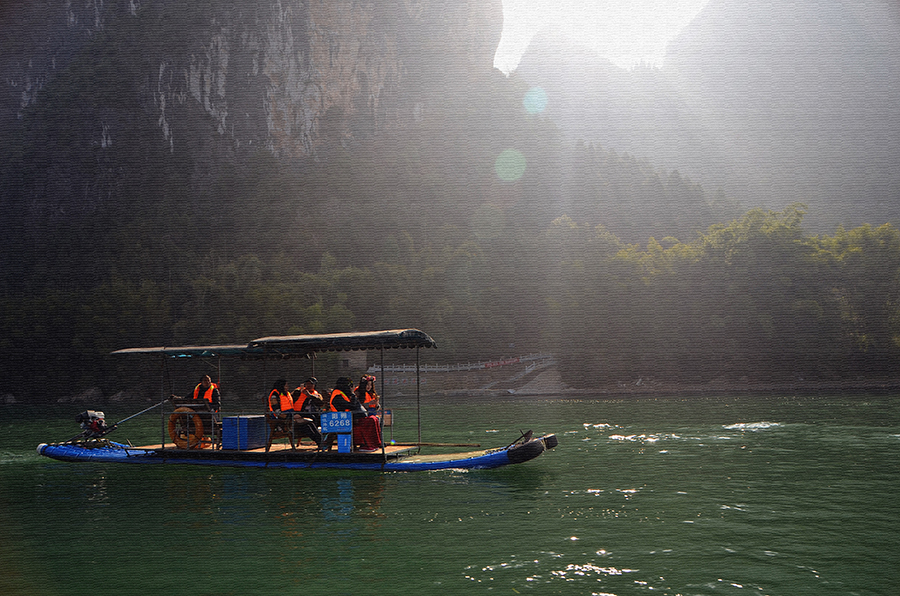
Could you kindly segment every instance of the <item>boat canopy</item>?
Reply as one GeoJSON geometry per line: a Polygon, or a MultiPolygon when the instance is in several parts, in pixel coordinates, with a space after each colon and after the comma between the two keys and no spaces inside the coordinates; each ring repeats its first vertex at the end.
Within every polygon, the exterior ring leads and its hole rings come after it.
{"type": "Polygon", "coordinates": [[[203,358],[214,357],[251,357],[255,355],[262,356],[262,350],[250,350],[247,345],[218,345],[216,346],[198,346],[164,347],[130,348],[113,351],[112,355],[147,354],[154,354],[174,358],[184,358],[199,357],[203,358]]]}
{"type": "Polygon", "coordinates": [[[317,352],[334,351],[429,347],[436,347],[435,341],[425,333],[417,329],[397,329],[359,333],[344,333],[320,335],[276,336],[256,339],[249,343],[248,349],[260,349],[285,355],[305,355],[317,352]]]}
{"type": "Polygon", "coordinates": [[[258,338],[245,345],[192,346],[176,347],[127,348],[114,351],[113,355],[138,354],[155,354],[173,358],[204,357],[236,357],[248,359],[306,357],[316,352],[405,348],[436,347],[435,341],[425,333],[417,329],[396,329],[381,331],[310,335],[276,336],[258,338]]]}

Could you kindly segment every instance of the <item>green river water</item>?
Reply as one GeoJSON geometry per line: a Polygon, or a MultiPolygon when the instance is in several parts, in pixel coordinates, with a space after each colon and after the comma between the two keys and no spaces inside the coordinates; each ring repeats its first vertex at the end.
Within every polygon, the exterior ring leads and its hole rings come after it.
{"type": "MultiPolygon", "coordinates": [[[[74,419],[78,405],[37,412],[20,405],[0,406],[0,594],[76,595],[415,594],[749,595],[900,595],[900,397],[887,394],[771,395],[610,398],[570,397],[513,397],[488,400],[423,398],[422,439],[434,442],[475,442],[494,447],[513,441],[523,429],[557,433],[560,446],[533,461],[497,470],[391,473],[275,470],[55,462],[35,454],[37,443],[65,440],[79,431],[74,419]]],[[[139,444],[159,440],[160,414],[150,413],[123,424],[110,438],[139,444]]],[[[415,440],[416,428],[414,402],[393,401],[396,440],[415,440]]],[[[120,420],[142,408],[105,407],[108,421],[120,420]]]]}

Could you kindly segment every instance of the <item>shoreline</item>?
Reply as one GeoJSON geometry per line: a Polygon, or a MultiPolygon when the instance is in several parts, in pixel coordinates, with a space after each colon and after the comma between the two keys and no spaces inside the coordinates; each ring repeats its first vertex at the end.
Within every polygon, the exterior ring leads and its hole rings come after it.
{"type": "Polygon", "coordinates": [[[542,372],[523,386],[493,389],[466,389],[437,392],[446,395],[518,396],[543,396],[550,395],[573,396],[595,395],[615,397],[664,396],[682,396],[689,394],[702,396],[716,393],[735,394],[788,393],[857,392],[864,391],[881,392],[900,391],[900,379],[862,379],[854,381],[831,380],[827,381],[801,380],[790,382],[765,381],[755,382],[747,380],[729,381],[721,378],[705,383],[685,383],[660,381],[653,379],[643,379],[630,383],[618,382],[608,383],[585,389],[571,388],[563,383],[556,369],[549,369],[542,372]]]}
{"type": "MultiPolygon", "coordinates": [[[[877,392],[881,393],[895,391],[900,392],[900,379],[890,381],[846,382],[754,383],[690,384],[669,383],[647,384],[636,386],[624,386],[611,385],[588,389],[577,389],[569,387],[547,391],[533,391],[517,390],[502,392],[484,392],[485,395],[516,395],[520,396],[569,395],[573,396],[592,395],[632,397],[648,396],[653,397],[693,395],[703,396],[711,394],[746,394],[779,393],[868,392],[877,392]]],[[[478,393],[473,391],[469,394],[478,393]]]]}
{"type": "MultiPolygon", "coordinates": [[[[598,396],[614,398],[668,397],[707,396],[713,394],[741,394],[790,393],[811,394],[827,392],[872,392],[879,393],[896,392],[900,395],[900,379],[880,379],[848,381],[835,380],[827,381],[765,382],[737,381],[731,382],[719,379],[706,383],[684,383],[659,381],[652,379],[629,383],[608,383],[585,389],[574,388],[564,384],[554,368],[542,372],[525,384],[518,386],[482,388],[466,387],[425,391],[426,399],[441,398],[482,397],[486,398],[515,397],[546,397],[550,396],[569,397],[598,396]]],[[[128,403],[141,404],[155,401],[129,391],[123,391],[111,396],[103,396],[96,387],[79,394],[40,402],[22,401],[11,394],[0,395],[0,405],[53,405],[70,404],[77,407],[96,408],[128,403]]],[[[236,400],[244,406],[257,400],[253,399],[236,400]]],[[[401,392],[392,397],[409,397],[401,392]]]]}
{"type": "Polygon", "coordinates": [[[570,389],[553,392],[501,392],[497,391],[439,392],[433,396],[454,399],[469,397],[492,398],[535,398],[593,398],[620,399],[655,399],[674,398],[687,399],[694,398],[701,399],[717,395],[730,396],[764,396],[772,394],[793,394],[797,396],[815,396],[816,394],[867,393],[882,395],[897,392],[900,399],[900,383],[887,385],[821,386],[779,386],[744,388],[735,388],[681,387],[675,388],[625,391],[617,389],[604,390],[570,389]]]}

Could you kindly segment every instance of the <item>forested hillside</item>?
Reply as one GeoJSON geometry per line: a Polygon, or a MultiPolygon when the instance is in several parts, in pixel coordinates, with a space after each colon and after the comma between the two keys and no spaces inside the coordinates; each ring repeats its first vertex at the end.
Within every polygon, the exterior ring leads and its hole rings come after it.
{"type": "Polygon", "coordinates": [[[808,236],[801,226],[804,209],[796,204],[779,213],[754,209],[727,224],[715,225],[691,243],[673,239],[651,240],[643,247],[622,245],[602,227],[591,231],[565,219],[555,222],[550,231],[555,242],[566,249],[566,258],[561,259],[552,303],[557,319],[549,328],[563,331],[553,339],[567,376],[574,385],[654,378],[666,382],[746,384],[852,380],[885,380],[895,375],[898,353],[898,274],[900,263],[900,233],[890,224],[837,231],[834,236],[808,236]]]}
{"type": "MultiPolygon", "coordinates": [[[[556,353],[564,380],[575,388],[647,378],[687,382],[882,379],[900,365],[900,234],[882,222],[814,237],[802,228],[803,206],[771,211],[741,208],[738,198],[606,146],[568,142],[547,117],[522,103],[530,88],[516,75],[505,77],[480,58],[492,45],[477,36],[480,5],[474,2],[453,30],[474,42],[441,48],[476,56],[471,60],[436,56],[433,73],[401,49],[414,35],[392,39],[398,15],[339,2],[327,9],[335,62],[355,39],[397,51],[390,60],[365,59],[368,71],[344,69],[346,97],[333,90],[318,67],[305,72],[304,94],[317,86],[333,94],[333,103],[312,108],[287,93],[277,105],[309,109],[308,127],[273,128],[273,112],[260,108],[231,130],[250,94],[268,102],[283,71],[258,69],[259,84],[270,91],[230,93],[259,57],[290,62],[283,72],[298,76],[292,56],[246,42],[261,30],[289,34],[258,16],[224,12],[211,19],[206,4],[168,14],[163,3],[144,2],[140,10],[123,9],[80,44],[27,101],[6,116],[0,151],[0,189],[6,233],[0,240],[0,393],[23,399],[50,399],[98,386],[108,395],[135,381],[130,365],[107,357],[111,350],[133,346],[240,343],[266,335],[419,327],[434,337],[440,348],[428,357],[448,363],[537,351],[556,353]],[[146,32],[163,30],[162,17],[190,22],[204,35],[167,45],[146,32]],[[222,92],[189,65],[216,63],[222,92]],[[224,40],[244,39],[245,48],[206,45],[207,27],[224,40]],[[352,32],[328,10],[357,9],[352,32]],[[365,90],[378,72],[389,91],[377,96],[365,90]],[[213,85],[194,97],[191,76],[213,85]],[[187,64],[179,76],[159,78],[175,64],[187,64]],[[392,67],[414,79],[383,74],[392,67]],[[188,91],[178,95],[181,76],[188,91]]],[[[323,14],[292,15],[293,41],[305,40],[323,14]]]]}

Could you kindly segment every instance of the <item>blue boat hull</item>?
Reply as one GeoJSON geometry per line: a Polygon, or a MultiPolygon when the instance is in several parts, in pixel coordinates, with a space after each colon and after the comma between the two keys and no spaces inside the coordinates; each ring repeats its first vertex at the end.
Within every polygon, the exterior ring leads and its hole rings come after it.
{"type": "Polygon", "coordinates": [[[342,469],[388,471],[420,471],[450,469],[485,469],[520,463],[533,459],[557,444],[556,435],[547,435],[499,449],[432,456],[407,454],[385,456],[380,453],[348,453],[283,451],[273,452],[217,450],[143,449],[109,441],[100,446],[87,446],[79,444],[41,444],[36,449],[40,455],[57,460],[71,462],[127,463],[140,464],[180,464],[234,467],[303,469],[342,469]]]}

